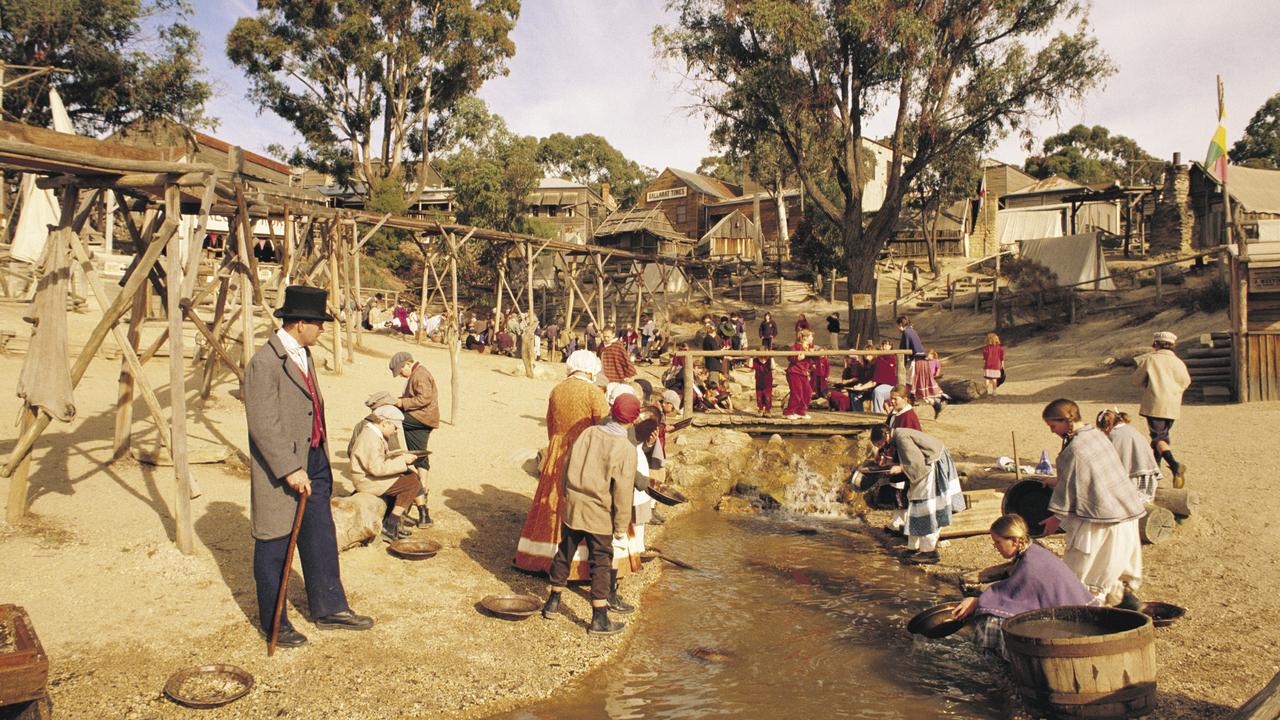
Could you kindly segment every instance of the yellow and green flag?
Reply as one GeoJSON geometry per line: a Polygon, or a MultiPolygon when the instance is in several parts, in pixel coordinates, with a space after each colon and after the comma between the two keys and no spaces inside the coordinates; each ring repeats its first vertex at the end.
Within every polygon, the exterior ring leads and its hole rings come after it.
{"type": "Polygon", "coordinates": [[[1210,172],[1221,182],[1226,182],[1228,162],[1226,143],[1225,116],[1225,110],[1222,96],[1221,85],[1219,83],[1218,126],[1211,139],[1204,164],[1205,168],[1210,172]]]}

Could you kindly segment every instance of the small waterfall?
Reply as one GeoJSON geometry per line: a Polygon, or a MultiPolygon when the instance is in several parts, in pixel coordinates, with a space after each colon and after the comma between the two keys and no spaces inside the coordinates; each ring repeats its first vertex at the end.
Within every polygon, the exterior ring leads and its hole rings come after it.
{"type": "Polygon", "coordinates": [[[783,509],[789,512],[810,516],[833,517],[848,517],[848,506],[841,500],[839,490],[843,479],[830,478],[812,469],[803,457],[797,455],[792,458],[791,468],[795,481],[786,486],[782,502],[783,509]]]}

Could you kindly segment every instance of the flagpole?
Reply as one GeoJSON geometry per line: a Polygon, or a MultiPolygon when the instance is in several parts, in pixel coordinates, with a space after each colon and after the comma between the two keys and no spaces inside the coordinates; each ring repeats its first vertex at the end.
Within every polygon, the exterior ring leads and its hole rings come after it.
{"type": "MultiPolygon", "coordinates": [[[[1220,177],[1223,202],[1223,228],[1225,244],[1230,245],[1232,241],[1232,213],[1230,196],[1228,190],[1228,175],[1227,168],[1229,160],[1224,163],[1222,177],[1220,177]]],[[[1225,122],[1224,88],[1220,74],[1217,79],[1218,116],[1220,125],[1225,122]]],[[[1248,251],[1246,238],[1239,238],[1238,256],[1243,260],[1248,260],[1248,251]]]]}

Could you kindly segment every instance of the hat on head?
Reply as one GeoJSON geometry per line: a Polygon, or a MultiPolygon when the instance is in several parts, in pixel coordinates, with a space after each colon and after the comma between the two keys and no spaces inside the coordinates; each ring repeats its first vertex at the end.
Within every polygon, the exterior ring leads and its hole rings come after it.
{"type": "Polygon", "coordinates": [[[404,413],[393,405],[383,405],[375,409],[372,414],[382,420],[389,420],[398,424],[403,424],[404,418],[404,413]]]}
{"type": "Polygon", "coordinates": [[[282,307],[274,312],[274,316],[288,321],[293,320],[307,320],[330,321],[335,319],[326,311],[327,291],[321,288],[297,285],[292,285],[285,288],[285,301],[282,307]]]}
{"type": "Polygon", "coordinates": [[[384,390],[380,390],[371,394],[365,401],[365,405],[372,410],[385,405],[394,405],[396,400],[392,394],[384,390]]]}
{"type": "Polygon", "coordinates": [[[602,365],[600,359],[595,353],[588,350],[577,350],[570,354],[566,361],[567,366],[570,373],[577,372],[583,372],[594,376],[602,371],[602,365]]]}
{"type": "Polygon", "coordinates": [[[678,410],[681,408],[682,400],[679,394],[673,390],[668,389],[663,392],[661,397],[662,401],[670,404],[678,410]]]}
{"type": "Polygon", "coordinates": [[[629,394],[635,397],[635,390],[629,383],[623,382],[611,382],[606,385],[605,394],[606,403],[611,406],[618,397],[624,394],[629,394]]]}
{"type": "Polygon", "coordinates": [[[413,362],[413,357],[409,352],[403,351],[399,351],[393,355],[389,362],[389,370],[394,375],[398,375],[404,364],[408,362],[413,362]]]}
{"type": "Polygon", "coordinates": [[[640,401],[634,394],[628,393],[619,394],[613,402],[610,411],[613,418],[617,421],[624,424],[630,423],[636,420],[640,413],[641,407],[640,401]]]}
{"type": "Polygon", "coordinates": [[[1167,331],[1163,331],[1154,333],[1154,342],[1162,343],[1166,343],[1171,345],[1175,345],[1177,341],[1177,337],[1174,333],[1167,331]]]}
{"type": "Polygon", "coordinates": [[[652,383],[645,379],[639,378],[634,381],[636,385],[640,388],[642,400],[647,400],[652,394],[653,388],[652,383]]]}

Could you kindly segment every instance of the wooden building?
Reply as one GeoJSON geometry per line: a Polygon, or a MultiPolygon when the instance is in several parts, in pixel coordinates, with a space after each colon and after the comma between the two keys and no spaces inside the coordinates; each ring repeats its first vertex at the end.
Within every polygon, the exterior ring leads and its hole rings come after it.
{"type": "Polygon", "coordinates": [[[735,213],[739,213],[758,226],[761,251],[760,259],[771,265],[779,261],[789,259],[791,242],[799,226],[802,213],[801,192],[797,189],[783,191],[781,201],[772,193],[761,191],[738,197],[706,204],[703,208],[703,237],[726,218],[735,213]],[[782,226],[783,215],[787,226],[784,234],[782,226]],[[781,205],[785,213],[778,212],[781,205]]]}
{"type": "Polygon", "coordinates": [[[725,216],[699,240],[693,251],[695,256],[716,259],[737,259],[750,262],[758,259],[757,250],[760,236],[759,229],[753,221],[739,210],[735,210],[725,216]]]}
{"type": "Polygon", "coordinates": [[[998,213],[1004,196],[1032,185],[1037,182],[1036,178],[1011,165],[995,160],[983,160],[982,167],[983,173],[982,184],[972,210],[974,225],[970,246],[970,254],[976,257],[985,257],[995,253],[999,250],[998,213]]]}
{"type": "MultiPolygon", "coordinates": [[[[1232,200],[1232,214],[1234,223],[1247,240],[1280,241],[1280,170],[1270,170],[1231,165],[1228,170],[1227,188],[1232,200]]],[[[1189,200],[1194,217],[1193,246],[1197,249],[1209,249],[1223,244],[1223,198],[1220,182],[1197,161],[1191,166],[1189,200]]]]}
{"type": "Polygon", "coordinates": [[[741,187],[729,184],[715,178],[668,167],[648,184],[636,205],[636,210],[648,210],[660,208],[674,231],[690,240],[698,240],[708,229],[703,208],[710,204],[737,198],[741,195],[741,187]]]}
{"type": "Polygon", "coordinates": [[[695,242],[675,229],[660,204],[647,209],[638,207],[623,211],[615,211],[602,222],[595,232],[595,244],[602,247],[623,250],[636,253],[674,257],[683,257],[689,255],[695,242]]]}
{"type": "Polygon", "coordinates": [[[598,227],[617,207],[610,194],[607,184],[603,185],[599,193],[583,184],[557,178],[544,178],[539,181],[538,188],[527,196],[529,216],[539,218],[556,226],[558,231],[557,239],[578,244],[585,244],[593,238],[598,227]]]}

